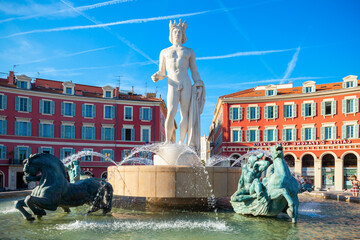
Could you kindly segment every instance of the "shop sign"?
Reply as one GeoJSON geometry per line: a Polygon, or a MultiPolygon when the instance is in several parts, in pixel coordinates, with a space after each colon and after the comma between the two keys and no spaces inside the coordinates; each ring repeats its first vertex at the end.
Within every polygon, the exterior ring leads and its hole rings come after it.
{"type": "Polygon", "coordinates": [[[296,146],[313,145],[317,145],[336,144],[350,144],[352,141],[348,139],[346,140],[338,140],[320,141],[307,141],[289,142],[257,142],[252,144],[255,146],[271,146],[276,144],[280,144],[284,146],[294,145],[296,146]]]}

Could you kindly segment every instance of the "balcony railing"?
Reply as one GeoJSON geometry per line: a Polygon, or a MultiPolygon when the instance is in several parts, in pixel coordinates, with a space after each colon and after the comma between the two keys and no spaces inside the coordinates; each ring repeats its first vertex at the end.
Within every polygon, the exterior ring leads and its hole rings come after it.
{"type": "Polygon", "coordinates": [[[23,160],[10,158],[9,161],[9,165],[23,165],[23,160]]]}

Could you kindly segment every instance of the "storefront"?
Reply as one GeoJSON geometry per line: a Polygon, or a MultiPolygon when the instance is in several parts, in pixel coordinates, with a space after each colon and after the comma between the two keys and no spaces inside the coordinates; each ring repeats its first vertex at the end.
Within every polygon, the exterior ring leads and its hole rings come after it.
{"type": "Polygon", "coordinates": [[[314,158],[311,154],[307,154],[303,156],[302,161],[302,175],[305,179],[306,178],[313,183],[314,181],[314,158]]]}
{"type": "Polygon", "coordinates": [[[325,189],[331,188],[330,189],[334,188],[335,178],[335,157],[331,154],[325,154],[322,158],[322,187],[325,189]]]}

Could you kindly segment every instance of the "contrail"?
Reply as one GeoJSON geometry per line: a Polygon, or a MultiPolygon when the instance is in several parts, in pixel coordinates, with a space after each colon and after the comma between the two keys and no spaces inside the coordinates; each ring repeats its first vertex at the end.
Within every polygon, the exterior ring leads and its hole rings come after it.
{"type": "MultiPolygon", "coordinates": [[[[80,11],[85,11],[101,7],[118,4],[121,3],[130,2],[134,0],[111,0],[113,1],[108,1],[100,3],[89,5],[77,7],[74,8],[80,11]]],[[[49,13],[32,15],[19,17],[14,17],[1,20],[0,19],[0,23],[9,22],[9,21],[18,20],[23,20],[35,18],[39,17],[52,15],[61,13],[71,11],[71,9],[62,9],[62,10],[50,12],[49,13]]]]}
{"type": "Polygon", "coordinates": [[[41,62],[53,59],[57,59],[58,58],[74,56],[87,53],[92,52],[103,50],[115,47],[116,46],[108,46],[110,47],[105,47],[93,49],[86,50],[84,51],[76,52],[68,54],[61,55],[52,57],[39,59],[26,62],[20,63],[15,64],[17,65],[23,65],[33,63],[41,62]]]}
{"type": "Polygon", "coordinates": [[[214,10],[210,10],[191,13],[183,14],[176,14],[172,15],[155,17],[147,18],[133,19],[127,20],[108,23],[101,23],[93,25],[78,26],[64,27],[55,28],[47,29],[41,29],[24,32],[17,33],[6,36],[0,38],[8,38],[16,36],[26,35],[35,33],[54,32],[63,31],[74,30],[87,29],[100,28],[119,25],[126,24],[133,24],[144,23],[148,22],[164,20],[176,18],[187,17],[199,15],[221,11],[224,11],[224,9],[216,9],[214,10]]]}
{"type": "MultiPolygon", "coordinates": [[[[132,43],[122,36],[119,35],[115,33],[107,26],[103,26],[102,28],[108,32],[116,37],[125,44],[132,49],[137,52],[148,60],[157,65],[158,65],[158,63],[148,56],[148,55],[138,48],[132,43]]],[[[80,11],[75,8],[68,2],[64,0],[59,0],[62,2],[70,8],[76,12],[77,12],[90,21],[96,24],[97,25],[102,24],[99,22],[94,20],[84,13],[80,11]]]]}
{"type": "Polygon", "coordinates": [[[250,56],[259,55],[263,55],[267,54],[272,53],[284,52],[293,50],[295,49],[285,49],[281,50],[274,50],[260,51],[256,51],[240,52],[224,55],[217,56],[201,57],[197,57],[196,60],[205,60],[220,59],[236,57],[241,56],[250,56]]]}
{"type": "Polygon", "coordinates": [[[299,46],[293,56],[291,60],[288,64],[288,66],[283,78],[280,82],[281,83],[282,83],[287,79],[288,79],[291,74],[293,71],[296,65],[298,58],[298,57],[300,50],[300,46],[299,46]]]}

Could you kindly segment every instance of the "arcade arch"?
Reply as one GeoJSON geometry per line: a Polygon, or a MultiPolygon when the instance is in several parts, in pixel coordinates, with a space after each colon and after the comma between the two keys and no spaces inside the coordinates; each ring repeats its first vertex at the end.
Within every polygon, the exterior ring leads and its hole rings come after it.
{"type": "Polygon", "coordinates": [[[344,188],[347,189],[351,189],[352,177],[353,175],[357,176],[357,169],[358,165],[357,163],[360,158],[358,154],[359,153],[357,153],[353,151],[347,151],[342,155],[343,165],[344,188]]]}

